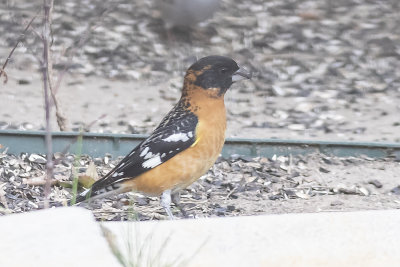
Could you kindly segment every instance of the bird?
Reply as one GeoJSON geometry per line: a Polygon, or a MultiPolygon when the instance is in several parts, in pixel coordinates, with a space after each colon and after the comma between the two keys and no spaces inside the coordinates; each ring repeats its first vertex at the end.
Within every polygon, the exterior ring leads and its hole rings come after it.
{"type": "Polygon", "coordinates": [[[214,55],[199,59],[188,68],[184,77],[183,86],[180,99],[172,109],[161,121],[152,133],[119,162],[111,171],[77,196],[76,203],[88,200],[132,191],[141,193],[150,196],[161,196],[160,203],[165,210],[170,219],[174,219],[170,206],[172,201],[186,218],[186,213],[179,203],[180,191],[193,183],[210,169],[219,156],[225,140],[226,122],[226,111],[224,101],[224,95],[233,83],[245,79],[251,79],[251,73],[240,67],[233,59],[223,56],[214,55]]]}
{"type": "Polygon", "coordinates": [[[219,0],[156,0],[156,7],[160,10],[162,19],[164,20],[167,29],[170,29],[176,26],[181,27],[185,27],[192,26],[209,18],[216,12],[219,6],[219,0]]]}

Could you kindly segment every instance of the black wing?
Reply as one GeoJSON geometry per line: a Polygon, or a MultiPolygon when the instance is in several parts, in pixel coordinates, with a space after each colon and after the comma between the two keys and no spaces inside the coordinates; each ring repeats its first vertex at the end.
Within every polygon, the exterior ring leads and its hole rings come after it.
{"type": "Polygon", "coordinates": [[[197,116],[191,112],[183,108],[178,104],[163,120],[150,136],[136,147],[123,159],[118,164],[118,165],[102,178],[94,183],[91,189],[85,191],[77,197],[77,203],[86,199],[88,194],[94,196],[118,189],[120,183],[127,179],[131,179],[151,169],[156,167],[192,145],[196,141],[195,131],[198,121],[197,116]]]}

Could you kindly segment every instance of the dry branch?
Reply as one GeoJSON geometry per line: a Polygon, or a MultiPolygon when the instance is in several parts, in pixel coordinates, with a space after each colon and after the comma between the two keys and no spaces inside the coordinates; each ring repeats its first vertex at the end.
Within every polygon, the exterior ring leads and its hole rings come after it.
{"type": "MultiPolygon", "coordinates": [[[[23,183],[28,185],[37,186],[46,185],[48,183],[48,179],[46,179],[43,177],[34,177],[36,178],[32,178],[28,179],[24,178],[22,180],[23,183]]],[[[53,179],[50,181],[51,185],[55,185],[59,183],[60,182],[56,179],[53,179]]]]}
{"type": "Polygon", "coordinates": [[[68,47],[65,51],[66,51],[70,48],[71,48],[68,53],[68,56],[66,64],[64,64],[64,68],[63,69],[60,73],[57,80],[55,88],[55,93],[57,93],[57,91],[66,73],[72,64],[72,60],[77,51],[82,48],[89,39],[90,33],[98,27],[100,23],[104,20],[106,14],[110,12],[114,9],[117,4],[118,3],[109,3],[108,2],[107,7],[104,8],[95,16],[96,20],[90,20],[86,28],[83,32],[80,39],[78,40],[77,45],[76,45],[72,47],[68,47]]]}
{"type": "MultiPolygon", "coordinates": [[[[82,36],[79,40],[77,46],[73,47],[69,54],[67,61],[62,71],[59,74],[55,86],[52,79],[52,71],[53,69],[50,61],[49,68],[49,87],[52,98],[56,111],[56,116],[58,125],[61,131],[69,131],[70,129],[68,126],[68,121],[61,109],[58,101],[56,95],[63,79],[70,66],[72,65],[72,59],[76,51],[81,48],[86,43],[89,38],[90,32],[94,30],[98,25],[98,23],[102,21],[106,13],[111,11],[116,5],[116,3],[108,4],[106,8],[102,9],[100,13],[96,17],[100,18],[95,21],[90,21],[82,36]]],[[[50,10],[49,25],[51,26],[52,19],[51,18],[51,12],[50,10]]],[[[48,54],[51,55],[51,50],[48,54]]],[[[49,57],[51,61],[51,56],[49,57]]]]}
{"type": "MultiPolygon", "coordinates": [[[[58,100],[56,96],[56,90],[57,92],[59,86],[61,85],[58,82],[56,88],[54,88],[53,84],[53,70],[52,57],[51,52],[49,44],[47,47],[48,51],[47,50],[48,56],[48,82],[49,88],[53,102],[54,106],[55,106],[57,123],[61,131],[65,131],[69,130],[68,125],[68,121],[66,117],[60,107],[58,100]]],[[[47,20],[49,35],[46,37],[50,38],[51,36],[52,13],[54,0],[51,0],[49,4],[50,4],[48,18],[47,16],[47,20]]]]}
{"type": "Polygon", "coordinates": [[[43,33],[42,37],[43,45],[43,60],[41,65],[42,67],[42,75],[45,104],[46,131],[45,140],[47,161],[46,166],[46,183],[44,191],[45,196],[45,200],[44,204],[45,208],[49,208],[49,197],[51,189],[51,181],[53,178],[53,170],[54,166],[53,162],[52,143],[51,126],[50,117],[50,113],[49,86],[49,48],[50,26],[50,16],[53,6],[54,0],[43,0],[44,17],[43,20],[43,33]]]}
{"type": "Polygon", "coordinates": [[[39,14],[37,13],[30,21],[27,25],[24,30],[20,35],[16,43],[12,49],[3,65],[0,69],[0,78],[3,74],[4,76],[4,82],[2,83],[6,84],[8,80],[8,76],[6,72],[5,73],[5,69],[15,50],[19,44],[23,39],[25,36],[25,34],[37,16],[39,14]]]}

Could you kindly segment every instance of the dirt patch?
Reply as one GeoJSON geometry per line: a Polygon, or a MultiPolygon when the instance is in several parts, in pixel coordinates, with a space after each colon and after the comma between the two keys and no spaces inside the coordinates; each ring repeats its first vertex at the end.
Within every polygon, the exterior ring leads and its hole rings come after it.
{"type": "MultiPolygon", "coordinates": [[[[189,31],[177,32],[170,39],[150,0],[118,0],[109,6],[108,1],[93,0],[89,1],[60,1],[55,3],[52,48],[56,74],[67,66],[68,72],[57,95],[73,130],[77,131],[82,127],[89,131],[121,133],[150,133],[179,98],[184,71],[197,58],[212,54],[228,55],[255,74],[253,79],[233,86],[226,96],[228,115],[227,137],[372,141],[387,142],[400,142],[400,49],[400,6],[397,0],[372,1],[347,0],[333,1],[273,0],[221,1],[221,7],[214,17],[189,31]],[[94,122],[90,128],[84,127],[94,122]]],[[[205,176],[183,193],[182,200],[195,216],[230,216],[271,213],[399,208],[399,159],[370,160],[366,158],[327,158],[321,154],[308,157],[287,159],[222,160],[205,176]]],[[[34,32],[30,31],[16,51],[7,69],[9,83],[0,85],[0,129],[42,130],[44,123],[43,98],[37,59],[41,54],[41,44],[34,32]]],[[[2,154],[0,169],[3,194],[1,213],[20,212],[42,208],[42,186],[27,185],[25,180],[43,176],[43,159],[26,154],[17,156],[2,154]]],[[[4,61],[26,23],[39,8],[38,3],[30,1],[2,1],[0,7],[0,62],[4,61]]],[[[129,195],[123,195],[93,204],[93,210],[97,218],[108,220],[126,219],[131,208],[129,195]]],[[[133,197],[134,208],[141,219],[162,218],[163,213],[156,198],[133,197]]],[[[56,169],[56,179],[69,181],[73,156],[69,156],[56,169]]],[[[51,199],[57,203],[71,197],[69,190],[55,185],[51,199]]],[[[113,166],[104,163],[104,159],[95,159],[100,175],[113,166]]],[[[84,169],[90,158],[83,158],[80,167],[84,169]]],[[[39,19],[34,22],[35,29],[40,29],[39,19]]],[[[53,117],[53,129],[57,130],[53,117]]]]}
{"type": "MultiPolygon", "coordinates": [[[[221,0],[221,7],[214,17],[189,31],[176,31],[173,38],[168,38],[164,25],[150,0],[129,1],[119,0],[110,5],[107,1],[56,2],[53,27],[54,41],[52,47],[56,72],[69,66],[69,74],[59,91],[60,102],[74,130],[107,114],[88,130],[98,132],[149,133],[179,98],[184,71],[197,58],[212,54],[229,55],[255,74],[253,80],[233,86],[226,96],[228,115],[228,136],[263,138],[343,140],[399,142],[400,133],[400,99],[399,4],[395,1],[313,1],[243,1],[239,4],[221,0]]],[[[41,41],[30,31],[9,65],[9,84],[1,85],[0,96],[3,101],[0,116],[0,128],[5,129],[43,129],[43,100],[36,56],[41,54],[41,41]]],[[[4,61],[23,26],[25,19],[30,18],[39,7],[39,3],[10,1],[0,6],[0,31],[2,38],[0,45],[0,60],[4,61]]],[[[39,18],[34,24],[36,28],[41,27],[39,18]]]]}
{"type": "MultiPolygon", "coordinates": [[[[366,157],[360,158],[341,158],[322,155],[292,157],[256,158],[252,159],[233,156],[229,159],[220,158],[210,171],[187,189],[182,191],[181,200],[190,217],[204,217],[248,215],[299,212],[341,211],[400,208],[400,159],[390,158],[375,160],[366,157]]],[[[0,157],[1,165],[0,171],[1,191],[0,214],[24,212],[43,208],[43,186],[37,185],[45,175],[44,166],[46,161],[44,156],[34,154],[23,154],[19,157],[2,153],[0,157]]],[[[135,216],[141,220],[162,219],[167,217],[159,202],[157,197],[146,197],[136,193],[118,195],[108,199],[97,200],[89,205],[82,204],[92,210],[98,220],[125,220],[135,216]]],[[[71,185],[72,165],[75,164],[77,172],[83,174],[92,160],[95,164],[99,175],[103,175],[119,162],[108,157],[92,159],[86,156],[77,161],[74,156],[68,155],[55,166],[55,178],[51,196],[52,205],[58,206],[66,203],[71,197],[71,189],[64,186],[71,185]]],[[[175,207],[172,212],[178,217],[183,217],[175,207]]]]}

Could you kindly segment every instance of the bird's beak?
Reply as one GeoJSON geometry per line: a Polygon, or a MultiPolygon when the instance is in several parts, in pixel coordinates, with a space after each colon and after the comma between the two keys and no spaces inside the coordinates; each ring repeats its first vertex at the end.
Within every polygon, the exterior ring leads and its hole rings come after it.
{"type": "Polygon", "coordinates": [[[232,82],[236,82],[245,79],[251,79],[252,77],[252,73],[248,71],[241,67],[232,75],[232,82]]]}

